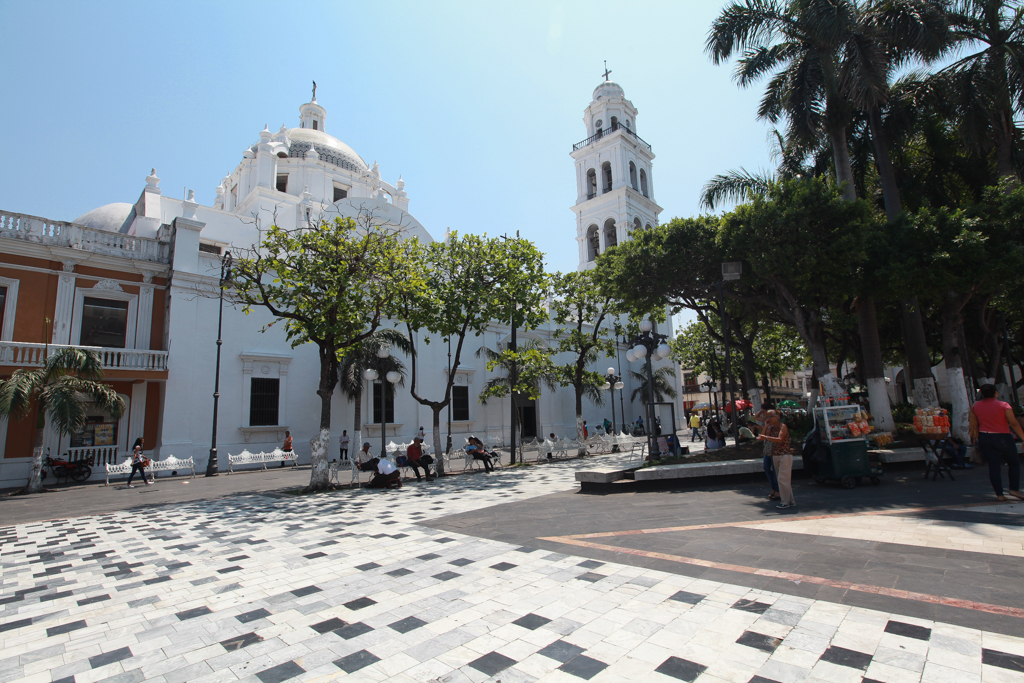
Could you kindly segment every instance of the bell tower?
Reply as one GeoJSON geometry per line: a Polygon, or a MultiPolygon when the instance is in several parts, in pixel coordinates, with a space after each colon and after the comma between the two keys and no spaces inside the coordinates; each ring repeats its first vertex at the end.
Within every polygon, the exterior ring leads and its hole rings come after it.
{"type": "Polygon", "coordinates": [[[577,237],[579,249],[579,271],[593,267],[597,257],[607,249],[629,239],[633,231],[655,226],[662,208],[654,201],[652,166],[654,155],[650,145],[637,134],[637,110],[625,96],[621,87],[607,78],[611,72],[606,69],[604,81],[594,90],[592,101],[585,111],[583,118],[587,137],[574,145],[571,154],[576,166],[578,194],[573,210],[577,218],[577,237]]]}

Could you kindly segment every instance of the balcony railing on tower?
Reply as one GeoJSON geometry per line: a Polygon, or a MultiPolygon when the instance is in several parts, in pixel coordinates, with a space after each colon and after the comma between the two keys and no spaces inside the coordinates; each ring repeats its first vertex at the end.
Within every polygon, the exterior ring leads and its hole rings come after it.
{"type": "Polygon", "coordinates": [[[589,145],[605,137],[621,131],[625,135],[630,136],[646,147],[647,149],[651,149],[651,145],[638,136],[635,132],[623,125],[616,124],[611,130],[601,130],[590,137],[578,143],[574,144],[573,151],[576,151],[589,145]]]}

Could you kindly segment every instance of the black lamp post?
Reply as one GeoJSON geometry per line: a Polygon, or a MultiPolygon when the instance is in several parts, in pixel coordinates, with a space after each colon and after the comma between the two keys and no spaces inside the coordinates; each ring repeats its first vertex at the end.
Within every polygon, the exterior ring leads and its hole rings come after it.
{"type": "Polygon", "coordinates": [[[725,353],[725,386],[723,386],[723,403],[725,399],[725,389],[728,388],[729,401],[727,405],[731,406],[731,418],[734,436],[738,435],[737,426],[737,411],[734,398],[729,343],[729,337],[727,315],[724,305],[724,282],[741,279],[742,271],[742,262],[727,262],[722,264],[722,280],[717,283],[719,299],[719,310],[722,321],[725,353]]]}
{"type": "MultiPolygon", "coordinates": [[[[381,458],[386,457],[386,435],[387,415],[386,411],[389,386],[399,381],[402,376],[396,371],[392,370],[387,372],[384,378],[381,379],[381,458]]],[[[377,352],[378,359],[382,362],[391,356],[390,351],[386,346],[381,346],[377,352]]],[[[370,381],[374,381],[379,378],[379,373],[373,369],[367,369],[364,373],[364,377],[370,381]]]]}
{"type": "MultiPolygon", "coordinates": [[[[615,372],[615,368],[609,367],[606,374],[606,382],[601,388],[610,391],[610,400],[613,414],[612,425],[612,434],[614,435],[616,427],[616,418],[614,402],[614,392],[616,389],[621,390],[624,385],[620,377],[615,372]]],[[[617,444],[612,450],[618,450],[617,444]]]]}
{"type": "Polygon", "coordinates": [[[219,396],[219,376],[222,341],[223,295],[225,287],[230,280],[233,258],[229,250],[222,257],[219,285],[220,289],[219,299],[218,330],[216,358],[215,383],[211,445],[205,477],[217,476],[219,471],[217,449],[218,410],[219,396]]]}
{"type": "MultiPolygon", "coordinates": [[[[450,452],[452,447],[452,436],[451,432],[452,412],[452,401],[450,396],[447,407],[447,436],[445,449],[445,453],[450,452]]],[[[449,335],[447,340],[448,348],[448,377],[450,382],[451,374],[451,339],[449,335]]]]}
{"type": "Polygon", "coordinates": [[[654,427],[656,423],[655,414],[655,398],[652,362],[652,355],[657,359],[668,357],[671,351],[667,343],[668,336],[653,331],[653,324],[650,320],[646,319],[640,322],[641,333],[628,342],[634,347],[627,352],[627,360],[645,359],[648,384],[648,423],[646,428],[649,444],[648,449],[649,457],[653,457],[657,443],[654,427]]]}

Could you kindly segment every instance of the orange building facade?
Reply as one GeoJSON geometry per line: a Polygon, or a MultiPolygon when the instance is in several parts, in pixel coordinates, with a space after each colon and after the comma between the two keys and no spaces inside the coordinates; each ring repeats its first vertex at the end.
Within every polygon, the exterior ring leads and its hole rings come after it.
{"type": "Polygon", "coordinates": [[[0,377],[7,378],[16,370],[42,367],[46,354],[56,347],[70,345],[94,348],[102,357],[105,379],[125,401],[126,410],[119,419],[87,407],[88,422],[84,429],[69,435],[58,434],[37,410],[23,419],[0,419],[0,488],[24,484],[34,455],[92,460],[94,472],[102,471],[104,464],[121,462],[137,437],[144,437],[148,444],[156,444],[160,432],[161,408],[168,372],[165,328],[168,278],[170,273],[170,240],[144,238],[112,233],[26,215],[0,212],[0,377]]]}

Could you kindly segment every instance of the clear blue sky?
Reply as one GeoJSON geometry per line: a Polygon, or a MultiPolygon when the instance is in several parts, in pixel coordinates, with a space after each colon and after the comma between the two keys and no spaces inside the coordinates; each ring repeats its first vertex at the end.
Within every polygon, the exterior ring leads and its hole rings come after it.
{"type": "Polygon", "coordinates": [[[743,92],[731,80],[731,66],[712,66],[703,51],[706,32],[725,0],[658,2],[403,2],[201,3],[0,1],[0,125],[8,152],[0,170],[0,208],[67,221],[103,203],[136,201],[151,167],[157,168],[165,194],[179,196],[187,185],[204,205],[212,203],[216,186],[236,165],[263,126],[298,125],[298,105],[309,100],[311,80],[318,81],[318,101],[328,110],[327,131],[349,144],[369,163],[378,161],[386,181],[405,176],[413,214],[438,238],[449,227],[462,232],[522,233],[545,251],[551,270],[572,270],[577,264],[574,217],[570,209],[577,196],[571,145],[586,137],[581,115],[601,77],[603,59],[639,111],[637,131],[655,150],[654,185],[663,220],[697,213],[699,191],[708,178],[727,169],[768,167],[767,127],[754,119],[760,86],[743,92]]]}

